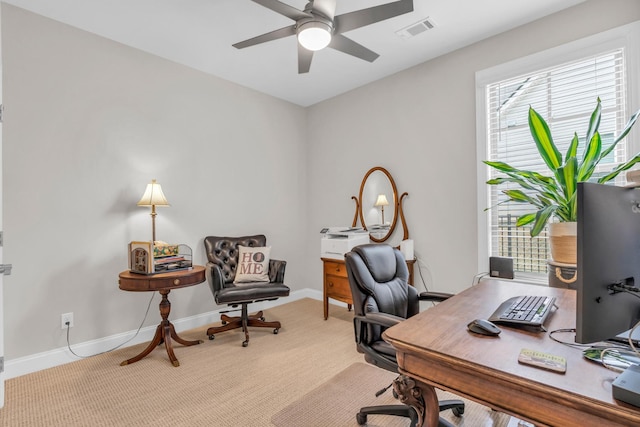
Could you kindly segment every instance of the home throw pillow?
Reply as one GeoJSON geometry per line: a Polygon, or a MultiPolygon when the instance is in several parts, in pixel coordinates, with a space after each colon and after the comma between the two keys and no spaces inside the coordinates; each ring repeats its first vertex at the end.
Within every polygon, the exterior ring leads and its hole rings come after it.
{"type": "Polygon", "coordinates": [[[247,247],[238,245],[238,249],[239,251],[238,262],[234,283],[235,284],[251,282],[269,282],[268,269],[269,265],[270,251],[271,247],[247,247]]]}

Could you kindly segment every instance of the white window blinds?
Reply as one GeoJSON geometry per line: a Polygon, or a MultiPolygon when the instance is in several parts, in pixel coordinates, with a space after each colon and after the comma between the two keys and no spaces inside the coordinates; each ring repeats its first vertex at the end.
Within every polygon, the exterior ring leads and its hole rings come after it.
{"type": "MultiPolygon", "coordinates": [[[[539,172],[548,176],[553,176],[540,157],[528,127],[528,110],[531,106],[546,119],[559,150],[564,156],[575,131],[582,141],[578,153],[580,157],[584,147],[584,140],[590,118],[599,97],[602,102],[602,116],[600,130],[604,147],[622,130],[626,122],[625,101],[624,49],[617,49],[612,51],[487,85],[487,105],[488,159],[503,161],[515,167],[539,172]]],[[[489,228],[490,250],[491,256],[506,256],[514,258],[514,270],[521,272],[546,272],[549,256],[546,231],[531,239],[528,227],[515,227],[517,216],[534,210],[526,205],[509,203],[498,205],[506,199],[501,190],[509,188],[507,183],[499,186],[490,186],[490,223],[489,228]]],[[[620,143],[607,159],[602,161],[594,178],[611,169],[616,164],[624,161],[627,155],[625,144],[620,143]]],[[[500,173],[490,168],[490,178],[498,177],[500,173]]]]}

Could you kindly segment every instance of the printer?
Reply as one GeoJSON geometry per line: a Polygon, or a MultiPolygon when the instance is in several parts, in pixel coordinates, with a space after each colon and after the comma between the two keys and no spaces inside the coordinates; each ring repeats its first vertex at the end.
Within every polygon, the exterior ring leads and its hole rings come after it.
{"type": "Polygon", "coordinates": [[[370,243],[369,232],[359,227],[332,227],[327,230],[321,240],[321,257],[343,260],[344,254],[350,251],[353,247],[364,244],[370,243]]]}

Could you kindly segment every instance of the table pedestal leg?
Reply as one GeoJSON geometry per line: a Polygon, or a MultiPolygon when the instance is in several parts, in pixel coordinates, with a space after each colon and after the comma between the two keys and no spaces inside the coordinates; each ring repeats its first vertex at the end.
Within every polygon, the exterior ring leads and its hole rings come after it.
{"type": "Polygon", "coordinates": [[[393,387],[399,398],[402,403],[412,407],[416,412],[418,416],[417,426],[424,427],[437,427],[439,424],[439,401],[434,387],[430,385],[419,382],[405,375],[401,375],[393,381],[393,387]]]}
{"type": "Polygon", "coordinates": [[[168,320],[171,304],[168,299],[169,289],[163,289],[158,292],[162,295],[162,299],[159,305],[160,312],[162,319],[161,323],[157,326],[155,334],[152,340],[146,348],[141,353],[134,357],[122,362],[120,365],[123,366],[139,361],[146,356],[155,348],[160,344],[164,343],[168,355],[174,367],[179,366],[179,362],[174,353],[172,345],[172,339],[185,346],[189,346],[202,343],[204,341],[198,340],[190,341],[180,338],[177,334],[172,323],[168,320]]]}

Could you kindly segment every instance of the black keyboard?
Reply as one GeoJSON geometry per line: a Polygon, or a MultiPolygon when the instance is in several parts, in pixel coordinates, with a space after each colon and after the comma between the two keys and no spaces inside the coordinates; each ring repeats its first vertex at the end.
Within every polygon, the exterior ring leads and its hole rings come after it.
{"type": "Polygon", "coordinates": [[[555,297],[535,296],[517,296],[504,301],[493,314],[489,319],[490,321],[504,324],[508,324],[543,327],[542,326],[551,312],[555,302],[555,297]]]}

